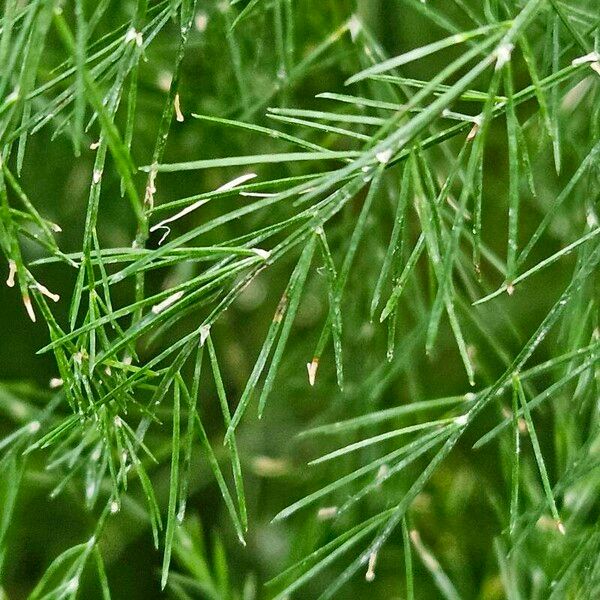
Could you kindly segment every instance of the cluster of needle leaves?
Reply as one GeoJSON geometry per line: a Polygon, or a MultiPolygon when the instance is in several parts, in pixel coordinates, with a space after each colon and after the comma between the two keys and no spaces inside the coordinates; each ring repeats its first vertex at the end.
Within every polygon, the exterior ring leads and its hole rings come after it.
{"type": "Polygon", "coordinates": [[[149,580],[175,598],[345,598],[369,593],[378,598],[596,598],[600,592],[599,262],[600,258],[600,18],[595,0],[295,1],[98,0],[4,0],[0,24],[0,242],[8,288],[22,303],[21,317],[46,328],[47,341],[38,354],[52,356],[55,374],[45,391],[7,382],[0,389],[4,428],[0,448],[0,583],[9,586],[16,559],[12,520],[19,512],[21,489],[31,480],[88,512],[85,538],[59,552],[26,589],[28,599],[111,598],[113,576],[122,566],[110,541],[120,523],[132,522],[153,541],[160,566],[129,577],[149,580]],[[42,190],[42,171],[68,172],[74,207],[69,218],[60,193],[42,190]],[[203,507],[207,486],[219,496],[218,508],[203,507]],[[198,511],[213,542],[204,542],[198,511]],[[257,452],[257,437],[272,439],[257,452]]]}

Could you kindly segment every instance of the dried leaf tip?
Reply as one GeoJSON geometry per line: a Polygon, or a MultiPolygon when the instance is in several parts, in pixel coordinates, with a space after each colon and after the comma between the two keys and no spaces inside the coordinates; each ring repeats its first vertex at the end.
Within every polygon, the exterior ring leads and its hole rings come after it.
{"type": "Polygon", "coordinates": [[[315,356],[310,363],[307,363],[307,368],[309,384],[312,386],[314,386],[316,380],[316,376],[319,363],[319,359],[315,356]]]}
{"type": "Polygon", "coordinates": [[[504,65],[510,61],[512,53],[514,46],[512,43],[501,43],[496,50],[496,64],[495,69],[500,70],[504,65]]]}
{"type": "Polygon", "coordinates": [[[362,29],[362,23],[357,15],[353,14],[350,18],[348,22],[348,30],[350,34],[351,38],[353,42],[357,39],[358,35],[362,29]]]}
{"type": "Polygon", "coordinates": [[[566,535],[566,529],[562,521],[561,520],[557,520],[556,522],[556,526],[558,530],[562,535],[566,535]]]}
{"type": "Polygon", "coordinates": [[[12,259],[8,261],[9,271],[6,283],[7,286],[12,288],[15,284],[15,276],[17,272],[16,262],[12,259]]]}
{"type": "Polygon", "coordinates": [[[170,306],[178,300],[184,295],[184,291],[179,291],[169,296],[164,300],[156,305],[152,306],[151,312],[154,314],[158,314],[170,306]]]}
{"type": "Polygon", "coordinates": [[[203,347],[210,333],[211,326],[209,325],[204,325],[200,327],[200,345],[203,347]]]}
{"type": "Polygon", "coordinates": [[[365,578],[367,582],[372,582],[375,578],[375,567],[377,559],[377,551],[372,551],[369,557],[367,573],[366,571],[365,578]]]}
{"type": "Polygon", "coordinates": [[[466,139],[467,142],[471,142],[476,136],[480,128],[480,124],[479,122],[475,122],[473,126],[469,132],[466,139]]]}
{"type": "Polygon", "coordinates": [[[43,285],[39,283],[37,283],[35,287],[36,287],[41,294],[49,298],[55,302],[58,302],[60,299],[60,295],[51,292],[48,288],[43,285]]]}
{"type": "Polygon", "coordinates": [[[572,66],[576,66],[584,64],[589,63],[590,67],[600,76],[600,53],[596,51],[593,51],[588,54],[577,58],[572,61],[572,66]]]}
{"type": "MultiPolygon", "coordinates": [[[[186,207],[174,215],[163,220],[149,229],[151,233],[159,229],[167,229],[166,225],[179,219],[195,210],[206,203],[208,199],[202,199],[186,207]]],[[[214,191],[216,193],[228,191],[236,187],[253,178],[257,177],[257,173],[246,173],[222,185],[214,191]]],[[[153,204],[153,195],[156,190],[154,184],[158,166],[155,162],[150,168],[150,172],[146,194],[145,202],[152,207],[153,204]]],[[[164,236],[158,244],[162,243],[164,236]]]]}
{"type": "Polygon", "coordinates": [[[31,321],[35,323],[36,321],[36,317],[33,308],[31,300],[29,296],[24,296],[23,298],[23,302],[26,310],[31,321]]]}
{"type": "Polygon", "coordinates": [[[320,507],[317,513],[317,518],[322,521],[327,520],[334,518],[337,514],[338,510],[338,506],[331,506],[327,507],[320,507]]]}
{"type": "Polygon", "coordinates": [[[184,120],[184,116],[181,110],[180,103],[180,97],[178,92],[175,96],[174,101],[174,109],[176,117],[177,122],[183,122],[184,120]]]}
{"type": "Polygon", "coordinates": [[[252,248],[251,250],[261,258],[266,261],[270,256],[270,251],[264,249],[258,248],[252,248]]]}
{"type": "Polygon", "coordinates": [[[390,149],[386,149],[376,153],[376,158],[380,164],[387,164],[391,158],[392,156],[392,150],[390,149]]]}
{"type": "Polygon", "coordinates": [[[148,180],[145,192],[144,203],[147,206],[152,210],[154,206],[154,195],[156,192],[156,188],[155,184],[157,173],[157,165],[158,164],[154,163],[149,171],[148,180]]]}
{"type": "Polygon", "coordinates": [[[224,184],[215,190],[217,192],[221,192],[229,190],[234,188],[246,182],[247,181],[257,177],[257,173],[246,173],[224,184]]]}
{"type": "Polygon", "coordinates": [[[467,424],[468,420],[468,414],[464,414],[459,416],[454,419],[454,423],[458,426],[461,427],[467,424]]]}
{"type": "Polygon", "coordinates": [[[137,32],[135,28],[131,27],[127,32],[124,38],[124,43],[128,43],[134,41],[139,48],[143,45],[143,37],[141,32],[137,32]]]}
{"type": "Polygon", "coordinates": [[[597,51],[593,51],[588,54],[577,58],[572,61],[572,65],[575,66],[588,63],[600,61],[600,55],[597,51]]]}
{"type": "Polygon", "coordinates": [[[63,384],[63,380],[64,379],[55,377],[50,379],[49,384],[50,389],[56,389],[62,386],[63,384]]]}

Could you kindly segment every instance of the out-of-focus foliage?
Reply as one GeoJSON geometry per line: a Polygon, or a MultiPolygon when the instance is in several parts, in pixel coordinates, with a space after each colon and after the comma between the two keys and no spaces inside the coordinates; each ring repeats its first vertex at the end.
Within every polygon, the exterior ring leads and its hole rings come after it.
{"type": "Polygon", "coordinates": [[[0,598],[207,598],[216,600],[278,598],[597,598],[600,592],[598,365],[598,263],[600,259],[600,19],[596,0],[219,0],[3,0],[0,21],[0,246],[6,284],[0,290],[0,598]]]}

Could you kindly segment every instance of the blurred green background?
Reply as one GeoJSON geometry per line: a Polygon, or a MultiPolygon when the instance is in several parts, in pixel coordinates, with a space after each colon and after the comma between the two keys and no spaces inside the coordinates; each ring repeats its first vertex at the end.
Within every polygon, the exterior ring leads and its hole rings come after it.
{"type": "MultiPolygon", "coordinates": [[[[386,493],[354,508],[343,524],[331,525],[303,512],[282,523],[270,524],[272,517],[284,507],[379,454],[369,449],[333,465],[306,467],[308,461],[339,445],[333,440],[296,438],[307,427],[409,402],[470,392],[450,330],[444,325],[434,356],[425,357],[423,332],[415,329],[417,318],[406,306],[400,318],[396,356],[391,364],[386,363],[386,329],[368,321],[369,304],[391,228],[392,204],[383,198],[373,213],[350,280],[344,308],[346,388],[337,390],[331,351],[323,361],[315,388],[307,385],[305,366],[328,312],[324,278],[318,271],[310,277],[273,395],[262,421],[250,410],[240,428],[239,445],[246,477],[250,527],[246,549],[237,543],[217,487],[199,450],[194,457],[188,529],[198,545],[196,526],[204,531],[205,548],[197,550],[214,573],[227,563],[229,586],[250,598],[269,598],[263,583],[331,537],[335,531],[380,509],[409,486],[424,465],[417,462],[386,488],[386,493]]],[[[243,81],[237,82],[225,32],[247,1],[228,9],[226,0],[198,2],[195,26],[187,47],[179,90],[185,121],[172,123],[164,162],[273,152],[287,148],[276,140],[195,120],[190,113],[230,117],[274,127],[265,116],[267,106],[330,109],[326,101],[314,99],[320,91],[345,92],[344,79],[360,69],[362,49],[343,28],[355,13],[390,57],[444,36],[446,32],[420,12],[417,2],[379,0],[294,1],[296,61],[307,55],[336,30],[340,35],[298,79],[281,80],[271,10],[262,7],[239,24],[234,37],[241,53],[243,81]]],[[[497,443],[473,452],[469,446],[496,421],[501,407],[485,414],[439,469],[412,509],[411,521],[464,598],[504,598],[492,542],[503,528],[507,470],[497,443]]],[[[24,474],[15,515],[10,523],[3,587],[9,600],[24,599],[55,556],[68,547],[87,538],[96,519],[84,509],[81,484],[75,479],[58,498],[48,499],[57,474],[46,471],[43,453],[35,453],[24,474]]],[[[79,252],[94,154],[86,149],[75,159],[69,135],[53,136],[58,122],[52,122],[29,139],[20,183],[43,216],[61,225],[59,243],[64,252],[79,252]]],[[[42,406],[50,398],[49,381],[58,374],[51,354],[35,355],[49,340],[44,322],[30,323],[16,289],[0,286],[0,434],[8,434],[20,420],[19,406],[42,406]]],[[[287,259],[256,279],[213,329],[229,399],[238,400],[294,263],[287,259]]],[[[159,592],[161,553],[154,550],[137,484],[129,491],[136,502],[125,502],[119,515],[108,523],[101,546],[114,599],[178,597],[176,585],[159,592]]],[[[515,298],[501,298],[477,311],[508,356],[514,356],[567,284],[576,259],[568,256],[524,285],[515,298]]],[[[155,39],[141,64],[132,154],[138,165],[149,164],[178,42],[177,23],[171,22],[155,39]]],[[[576,143],[588,135],[585,117],[574,112],[564,132],[563,174],[554,174],[549,143],[532,138],[534,171],[541,179],[538,197],[522,205],[522,235],[525,240],[538,224],[542,212],[582,159],[576,143]]],[[[507,168],[504,122],[493,125],[486,154],[484,221],[484,242],[501,256],[505,252],[507,168]]],[[[376,579],[371,583],[357,576],[336,598],[404,598],[402,539],[398,530],[379,557],[376,579]]],[[[120,179],[113,168],[103,184],[98,230],[101,247],[129,246],[136,230],[127,201],[119,193],[120,179]]],[[[160,203],[212,189],[238,175],[234,168],[160,175],[155,202],[160,203]]],[[[35,267],[36,276],[62,298],[54,310],[59,322],[64,323],[76,273],[61,264],[35,267]]],[[[584,216],[583,203],[558,221],[534,252],[533,261],[548,256],[573,237],[584,216]]],[[[501,375],[504,365],[480,338],[475,324],[466,321],[478,367],[478,387],[501,375]]],[[[207,383],[200,396],[201,411],[215,449],[220,453],[223,428],[214,389],[207,383]]],[[[337,258],[361,206],[353,202],[327,232],[337,258]]],[[[113,2],[94,34],[97,39],[131,17],[134,1],[113,2]]],[[[228,224],[206,237],[206,245],[241,235],[261,225],[262,214],[228,224]]],[[[404,74],[426,80],[461,50],[432,56],[407,67],[404,74]]],[[[37,82],[42,83],[65,57],[63,48],[52,32],[37,82]]],[[[417,598],[439,598],[439,592],[426,568],[415,558],[417,598]]],[[[161,508],[166,505],[168,490],[168,447],[153,475],[161,508]]],[[[431,4],[460,28],[473,25],[456,4],[432,0],[431,4]]],[[[302,164],[260,167],[261,179],[310,172],[302,164]]],[[[309,583],[294,597],[314,599],[338,567],[309,583]]],[[[141,352],[142,361],[185,331],[186,321],[141,352]]],[[[217,214],[222,208],[213,205],[173,229],[179,231],[217,214]]],[[[89,572],[80,598],[100,598],[95,573],[89,572]]],[[[554,355],[553,338],[536,352],[538,362],[554,355]]],[[[181,549],[172,570],[187,575],[191,574],[181,549]]],[[[38,248],[25,240],[22,248],[28,261],[42,255],[38,248]]],[[[149,276],[149,288],[159,290],[166,282],[162,272],[149,276]]],[[[132,294],[125,285],[114,296],[115,305],[125,304],[132,294]]],[[[552,434],[541,438],[553,469],[552,434]]],[[[169,274],[172,282],[190,275],[184,266],[169,274]]],[[[526,72],[517,70],[517,89],[528,81],[526,72]]],[[[427,265],[419,266],[423,289],[427,289],[427,265]]],[[[438,152],[430,160],[444,170],[444,155],[438,152]]],[[[327,145],[328,135],[311,132],[311,138],[327,145]]],[[[533,104],[523,107],[523,120],[537,109],[533,104]]],[[[142,190],[146,178],[140,173],[136,181],[142,190]]],[[[541,429],[552,416],[541,413],[541,429]]],[[[455,154],[458,147],[451,140],[448,151],[455,154]]],[[[535,478],[534,463],[524,467],[535,478]]],[[[124,115],[119,112],[118,125],[124,128],[124,115]]],[[[418,234],[418,222],[407,226],[418,234]]],[[[466,3],[478,12],[479,2],[466,3]]],[[[283,216],[292,209],[277,208],[283,216]]],[[[543,548],[543,534],[535,542],[543,548]]]]}

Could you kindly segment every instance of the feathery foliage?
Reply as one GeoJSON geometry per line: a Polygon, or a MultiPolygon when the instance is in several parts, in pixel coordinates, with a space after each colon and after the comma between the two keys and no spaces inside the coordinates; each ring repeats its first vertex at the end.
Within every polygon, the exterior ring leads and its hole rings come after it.
{"type": "Polygon", "coordinates": [[[307,1],[86,0],[4,0],[0,20],[0,243],[8,281],[2,293],[3,365],[13,364],[0,381],[0,596],[40,599],[154,597],[163,592],[174,598],[356,598],[368,592],[379,598],[595,598],[600,591],[599,448],[600,74],[600,21],[595,0],[307,1]]]}

